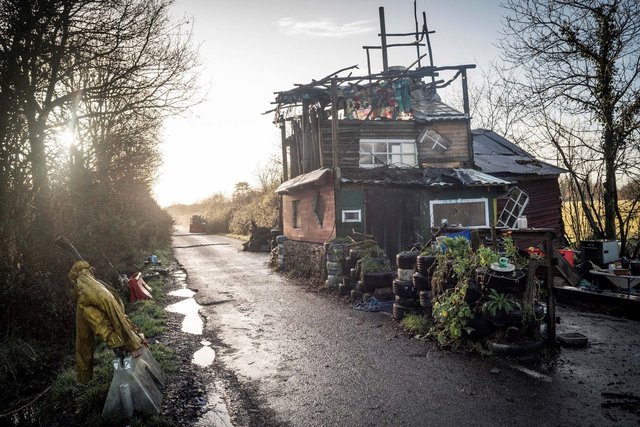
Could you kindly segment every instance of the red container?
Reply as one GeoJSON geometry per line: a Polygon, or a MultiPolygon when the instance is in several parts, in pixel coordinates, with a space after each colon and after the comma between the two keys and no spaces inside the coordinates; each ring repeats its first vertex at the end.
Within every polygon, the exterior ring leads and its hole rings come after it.
{"type": "Polygon", "coordinates": [[[574,251],[570,249],[559,249],[558,251],[573,268],[574,265],[574,251]]]}

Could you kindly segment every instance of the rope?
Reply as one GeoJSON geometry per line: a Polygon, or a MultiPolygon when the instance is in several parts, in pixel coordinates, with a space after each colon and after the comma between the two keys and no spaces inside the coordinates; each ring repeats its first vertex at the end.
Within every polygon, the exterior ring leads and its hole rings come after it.
{"type": "Polygon", "coordinates": [[[26,404],[18,408],[5,413],[0,414],[0,418],[15,414],[15,413],[19,412],[33,404],[36,401],[49,390],[51,386],[49,386],[42,392],[29,402],[26,404]]]}

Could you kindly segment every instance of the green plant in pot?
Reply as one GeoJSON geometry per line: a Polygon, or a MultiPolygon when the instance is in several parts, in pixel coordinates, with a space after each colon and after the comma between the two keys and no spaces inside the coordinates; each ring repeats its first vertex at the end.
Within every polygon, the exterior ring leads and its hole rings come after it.
{"type": "Polygon", "coordinates": [[[515,311],[521,311],[521,306],[519,302],[514,299],[511,295],[499,292],[494,289],[490,289],[487,296],[487,300],[482,307],[483,312],[492,317],[495,325],[498,326],[504,326],[507,322],[507,315],[515,311]]]}
{"type": "Polygon", "coordinates": [[[480,267],[489,268],[492,263],[500,261],[500,255],[492,250],[493,249],[483,246],[478,248],[476,252],[477,263],[478,263],[480,267]]]}

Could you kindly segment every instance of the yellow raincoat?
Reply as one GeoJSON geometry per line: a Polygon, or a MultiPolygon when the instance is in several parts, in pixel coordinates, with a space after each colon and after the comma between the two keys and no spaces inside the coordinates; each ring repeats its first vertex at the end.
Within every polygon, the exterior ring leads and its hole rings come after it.
{"type": "Polygon", "coordinates": [[[90,265],[85,261],[77,261],[69,272],[69,278],[75,283],[75,293],[77,301],[76,310],[76,348],[77,376],[78,382],[85,384],[91,379],[93,370],[94,336],[97,336],[106,343],[109,348],[123,347],[133,353],[142,347],[144,338],[137,330],[125,314],[123,302],[94,277],[90,265]]]}

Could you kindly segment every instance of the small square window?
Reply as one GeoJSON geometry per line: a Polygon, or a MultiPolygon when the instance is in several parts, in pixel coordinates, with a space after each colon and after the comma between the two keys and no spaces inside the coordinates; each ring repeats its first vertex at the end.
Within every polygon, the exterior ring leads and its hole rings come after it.
{"type": "Polygon", "coordinates": [[[342,222],[362,222],[361,217],[361,210],[342,210],[342,222]]]}

